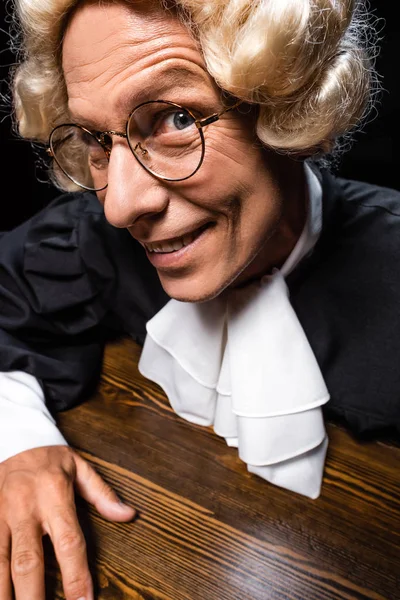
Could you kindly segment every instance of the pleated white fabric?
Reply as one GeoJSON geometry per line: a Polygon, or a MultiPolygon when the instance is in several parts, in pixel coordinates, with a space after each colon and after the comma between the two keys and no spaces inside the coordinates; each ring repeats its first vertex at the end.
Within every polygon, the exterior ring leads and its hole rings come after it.
{"type": "Polygon", "coordinates": [[[163,388],[178,415],[198,425],[213,425],[215,432],[226,439],[228,445],[238,448],[239,457],[246,463],[248,470],[274,484],[313,498],[319,497],[328,442],[324,425],[321,406],[329,400],[329,394],[311,347],[290,303],[288,289],[284,278],[313,247],[321,231],[321,188],[314,174],[306,167],[309,190],[309,208],[306,226],[295,248],[281,269],[251,285],[232,291],[220,298],[201,304],[182,303],[172,299],[147,325],[147,335],[139,365],[140,372],[163,388]]]}

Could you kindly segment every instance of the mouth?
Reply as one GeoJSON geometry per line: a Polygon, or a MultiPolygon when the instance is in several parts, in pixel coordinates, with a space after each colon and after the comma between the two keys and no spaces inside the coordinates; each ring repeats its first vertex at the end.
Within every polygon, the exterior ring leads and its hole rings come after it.
{"type": "Polygon", "coordinates": [[[193,261],[198,254],[197,250],[208,236],[213,224],[208,222],[195,230],[182,236],[152,243],[141,243],[145,248],[147,257],[153,266],[161,272],[165,270],[167,271],[171,269],[176,270],[184,269],[190,267],[193,263],[193,261]]]}
{"type": "Polygon", "coordinates": [[[155,253],[160,254],[169,254],[180,251],[181,249],[190,245],[211,225],[208,223],[195,230],[182,236],[152,243],[142,243],[149,255],[155,253]]]}

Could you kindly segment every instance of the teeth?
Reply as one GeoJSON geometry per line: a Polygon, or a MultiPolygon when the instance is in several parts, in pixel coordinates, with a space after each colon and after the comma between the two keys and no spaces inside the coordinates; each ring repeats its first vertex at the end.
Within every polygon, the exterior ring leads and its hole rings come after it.
{"type": "Polygon", "coordinates": [[[170,242],[166,242],[155,244],[145,244],[146,248],[149,252],[162,253],[168,253],[176,251],[192,243],[199,233],[197,232],[188,234],[180,238],[175,239],[170,242]]]}
{"type": "Polygon", "coordinates": [[[183,240],[183,238],[180,242],[179,240],[171,244],[173,248],[174,251],[176,251],[184,247],[183,240]]]}
{"type": "Polygon", "coordinates": [[[184,246],[186,246],[190,244],[193,240],[195,236],[192,234],[188,234],[183,237],[183,242],[184,246]]]}

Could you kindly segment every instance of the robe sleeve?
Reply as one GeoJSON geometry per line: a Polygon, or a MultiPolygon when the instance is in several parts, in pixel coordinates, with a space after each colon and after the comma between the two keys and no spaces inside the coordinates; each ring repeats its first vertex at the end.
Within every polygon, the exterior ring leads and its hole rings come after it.
{"type": "Polygon", "coordinates": [[[139,341],[144,339],[146,322],[164,303],[164,294],[153,274],[146,271],[148,263],[142,248],[126,231],[113,228],[106,222],[101,205],[92,193],[64,194],[34,217],[10,232],[0,234],[0,372],[24,372],[33,376],[39,381],[51,410],[63,410],[71,407],[92,390],[98,380],[104,343],[108,337],[125,331],[139,341]]]}

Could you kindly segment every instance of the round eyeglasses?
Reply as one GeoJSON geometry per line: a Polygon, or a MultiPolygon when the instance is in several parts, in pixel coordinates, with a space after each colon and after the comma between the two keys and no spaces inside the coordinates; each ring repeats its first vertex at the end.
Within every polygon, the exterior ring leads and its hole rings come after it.
{"type": "Polygon", "coordinates": [[[118,136],[126,139],[133,154],[142,167],[157,178],[168,181],[183,181],[194,175],[199,169],[204,159],[205,149],[204,127],[219,120],[222,115],[240,105],[242,100],[222,111],[199,119],[190,110],[170,101],[156,100],[142,103],[133,110],[128,119],[125,133],[114,131],[94,132],[78,124],[63,124],[54,128],[50,135],[47,152],[55,161],[54,168],[57,179],[61,182],[64,176],[81,188],[92,191],[102,191],[108,186],[108,167],[112,145],[112,136],[118,136]]]}

